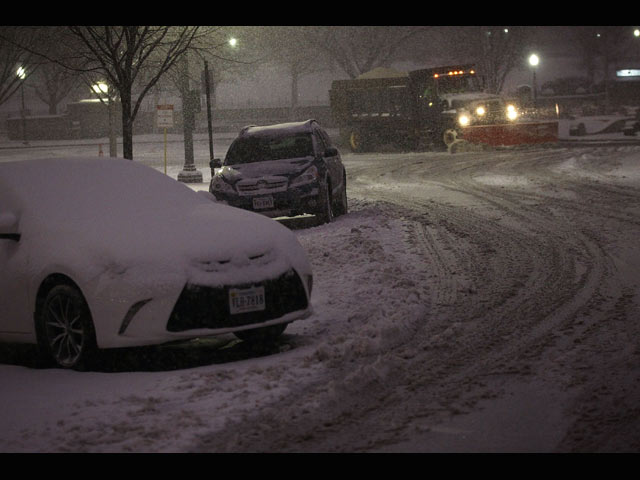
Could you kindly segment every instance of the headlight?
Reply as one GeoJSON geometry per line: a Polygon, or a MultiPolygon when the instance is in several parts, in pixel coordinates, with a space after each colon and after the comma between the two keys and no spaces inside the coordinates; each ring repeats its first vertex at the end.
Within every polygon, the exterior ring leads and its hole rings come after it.
{"type": "Polygon", "coordinates": [[[458,117],[458,121],[460,125],[464,127],[465,126],[469,125],[470,121],[470,117],[466,114],[462,114],[458,117]]]}
{"type": "Polygon", "coordinates": [[[235,193],[234,187],[226,182],[221,176],[216,176],[213,177],[211,185],[211,193],[221,192],[228,193],[235,193]]]}
{"type": "Polygon", "coordinates": [[[319,176],[317,168],[314,166],[310,166],[312,167],[307,168],[303,173],[291,180],[290,185],[295,186],[302,185],[318,181],[319,176]]]}
{"type": "Polygon", "coordinates": [[[486,112],[485,107],[483,106],[478,106],[476,109],[476,114],[479,116],[484,116],[486,112]]]}
{"type": "Polygon", "coordinates": [[[507,105],[507,118],[512,121],[517,119],[518,115],[518,111],[514,105],[507,105]]]}

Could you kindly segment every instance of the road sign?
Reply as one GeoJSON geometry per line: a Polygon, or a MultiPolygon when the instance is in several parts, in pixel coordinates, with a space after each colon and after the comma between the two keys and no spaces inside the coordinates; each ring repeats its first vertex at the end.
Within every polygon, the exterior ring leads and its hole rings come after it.
{"type": "Polygon", "coordinates": [[[170,105],[157,105],[157,126],[160,128],[169,128],[173,127],[173,112],[174,106],[169,104],[170,105]]]}

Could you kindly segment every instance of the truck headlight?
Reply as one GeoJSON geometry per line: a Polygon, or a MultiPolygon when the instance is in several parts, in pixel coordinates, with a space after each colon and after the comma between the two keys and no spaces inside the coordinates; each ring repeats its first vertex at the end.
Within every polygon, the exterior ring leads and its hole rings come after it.
{"type": "Polygon", "coordinates": [[[518,112],[515,106],[510,104],[511,105],[507,105],[507,118],[512,121],[517,119],[518,117],[518,112]]]}
{"type": "Polygon", "coordinates": [[[312,166],[306,169],[303,173],[296,177],[291,180],[290,186],[297,186],[315,182],[318,180],[319,176],[318,171],[316,167],[312,165],[312,166]]]}
{"type": "Polygon", "coordinates": [[[483,106],[478,106],[476,109],[476,115],[480,116],[484,116],[486,112],[485,107],[483,106]]]}
{"type": "Polygon", "coordinates": [[[460,125],[464,127],[470,124],[470,117],[466,114],[462,114],[458,117],[458,121],[460,125]]]}
{"type": "Polygon", "coordinates": [[[235,193],[234,187],[226,182],[221,176],[214,176],[211,183],[211,193],[221,192],[224,193],[235,193]]]}

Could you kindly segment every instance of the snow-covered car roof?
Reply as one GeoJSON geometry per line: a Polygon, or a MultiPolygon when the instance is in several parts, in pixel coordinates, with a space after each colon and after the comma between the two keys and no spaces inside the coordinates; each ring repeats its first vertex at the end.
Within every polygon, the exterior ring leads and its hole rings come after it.
{"type": "Polygon", "coordinates": [[[300,122],[293,122],[264,126],[247,126],[240,132],[240,136],[258,136],[256,137],[265,136],[271,137],[283,135],[282,136],[292,135],[300,133],[309,133],[313,131],[313,129],[319,127],[316,121],[312,119],[300,122]]]}
{"type": "MultiPolygon", "coordinates": [[[[198,194],[187,186],[151,168],[129,160],[113,158],[47,158],[47,159],[0,163],[0,192],[8,205],[0,205],[0,209],[12,209],[19,219],[18,228],[24,241],[29,241],[34,252],[45,251],[62,263],[76,264],[79,258],[92,258],[95,265],[116,261],[125,268],[143,263],[165,264],[173,271],[184,273],[191,270],[193,262],[229,262],[232,266],[238,256],[244,258],[269,253],[282,258],[286,264],[288,255],[278,254],[290,248],[295,253],[295,238],[286,227],[261,215],[216,203],[209,194],[198,194]]],[[[273,261],[273,275],[280,274],[284,266],[281,261],[273,261]]],[[[224,282],[247,280],[223,278],[224,282]]],[[[291,259],[296,263],[305,259],[291,259]]]]}

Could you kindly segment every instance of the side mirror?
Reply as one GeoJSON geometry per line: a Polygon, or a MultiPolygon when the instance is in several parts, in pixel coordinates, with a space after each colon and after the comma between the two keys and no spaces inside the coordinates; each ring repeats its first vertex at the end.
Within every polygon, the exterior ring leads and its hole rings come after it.
{"type": "Polygon", "coordinates": [[[18,219],[14,214],[9,212],[0,213],[0,239],[6,239],[16,241],[16,242],[20,240],[21,236],[17,229],[18,219]]]}
{"type": "Polygon", "coordinates": [[[222,167],[222,163],[221,159],[218,158],[210,160],[209,164],[211,169],[213,170],[215,168],[220,168],[222,167]]]}
{"type": "Polygon", "coordinates": [[[339,155],[338,151],[336,147],[327,147],[324,154],[325,157],[334,157],[339,155]]]}

